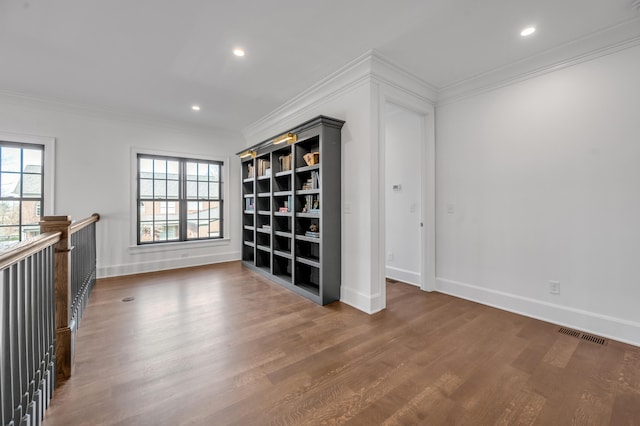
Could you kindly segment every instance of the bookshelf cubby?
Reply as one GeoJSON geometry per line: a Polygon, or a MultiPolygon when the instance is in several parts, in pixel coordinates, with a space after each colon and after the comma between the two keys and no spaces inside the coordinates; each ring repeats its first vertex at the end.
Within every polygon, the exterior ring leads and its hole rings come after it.
{"type": "Polygon", "coordinates": [[[283,138],[274,137],[252,147],[241,153],[243,213],[242,228],[242,261],[245,266],[258,272],[289,289],[318,303],[324,305],[340,299],[341,278],[341,131],[344,121],[323,116],[319,116],[283,133],[296,136],[275,144],[283,138]]]}

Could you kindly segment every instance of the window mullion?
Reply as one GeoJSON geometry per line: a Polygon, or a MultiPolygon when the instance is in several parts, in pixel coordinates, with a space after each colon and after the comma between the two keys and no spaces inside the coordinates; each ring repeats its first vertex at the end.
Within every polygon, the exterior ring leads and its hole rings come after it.
{"type": "Polygon", "coordinates": [[[179,168],[179,230],[180,234],[179,237],[180,241],[187,241],[187,203],[186,198],[187,194],[186,187],[187,183],[186,172],[187,174],[186,161],[181,158],[179,168]]]}

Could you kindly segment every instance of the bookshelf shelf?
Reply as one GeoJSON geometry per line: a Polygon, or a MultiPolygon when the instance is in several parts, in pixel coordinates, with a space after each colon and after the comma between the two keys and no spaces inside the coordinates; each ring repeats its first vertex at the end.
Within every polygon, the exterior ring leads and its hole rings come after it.
{"type": "Polygon", "coordinates": [[[302,235],[296,235],[295,238],[296,240],[305,241],[307,242],[319,244],[320,242],[320,238],[318,237],[310,237],[302,235]]]}
{"type": "Polygon", "coordinates": [[[320,214],[321,213],[307,213],[300,212],[296,213],[296,216],[302,218],[319,218],[320,214]]]}
{"type": "Polygon", "coordinates": [[[291,170],[284,170],[286,171],[277,172],[275,175],[275,177],[291,176],[292,172],[291,170]]]}
{"type": "Polygon", "coordinates": [[[292,144],[272,144],[275,137],[249,148],[256,153],[255,158],[241,158],[242,182],[242,191],[245,207],[242,217],[242,257],[243,265],[270,278],[275,282],[319,304],[324,305],[340,299],[341,271],[341,181],[341,129],[345,122],[323,116],[319,116],[287,131],[296,135],[298,140],[292,144]]]}
{"type": "Polygon", "coordinates": [[[281,251],[274,250],[274,255],[288,259],[292,259],[292,255],[289,253],[281,251]]]}
{"type": "Polygon", "coordinates": [[[319,164],[315,164],[315,165],[308,166],[304,166],[296,168],[296,173],[306,172],[309,171],[318,170],[320,169],[320,165],[319,164]]]}

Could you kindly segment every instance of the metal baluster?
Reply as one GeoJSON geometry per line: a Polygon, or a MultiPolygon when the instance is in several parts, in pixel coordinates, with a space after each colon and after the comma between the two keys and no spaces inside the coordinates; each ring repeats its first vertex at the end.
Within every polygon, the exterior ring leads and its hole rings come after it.
{"type": "Polygon", "coordinates": [[[12,394],[13,388],[12,384],[11,351],[11,342],[9,330],[10,316],[9,308],[11,304],[10,283],[10,273],[8,269],[1,271],[0,277],[0,345],[2,349],[0,352],[0,419],[3,425],[8,424],[11,420],[13,416],[13,405],[12,394]]]}
{"type": "Polygon", "coordinates": [[[22,408],[20,404],[21,392],[21,379],[19,351],[19,323],[18,319],[19,315],[19,295],[18,290],[19,286],[19,282],[17,278],[17,263],[8,268],[10,275],[9,279],[10,285],[10,315],[9,330],[11,337],[9,346],[10,350],[11,364],[12,387],[11,391],[12,407],[13,411],[12,415],[12,419],[22,419],[22,408]]]}

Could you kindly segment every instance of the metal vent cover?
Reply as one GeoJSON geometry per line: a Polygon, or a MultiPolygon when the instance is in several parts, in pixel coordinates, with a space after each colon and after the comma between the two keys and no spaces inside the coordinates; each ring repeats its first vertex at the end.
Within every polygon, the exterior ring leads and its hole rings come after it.
{"type": "Polygon", "coordinates": [[[601,345],[605,345],[607,340],[601,337],[588,334],[584,333],[583,335],[582,333],[581,339],[587,341],[601,345]]]}
{"type": "Polygon", "coordinates": [[[578,337],[580,336],[580,332],[576,330],[569,329],[567,328],[561,327],[558,331],[563,334],[565,334],[574,337],[578,337]]]}
{"type": "Polygon", "coordinates": [[[603,346],[607,344],[607,340],[601,337],[593,335],[587,333],[583,333],[579,331],[564,327],[560,327],[558,331],[560,333],[568,335],[572,337],[579,338],[585,341],[598,344],[603,346]]]}

